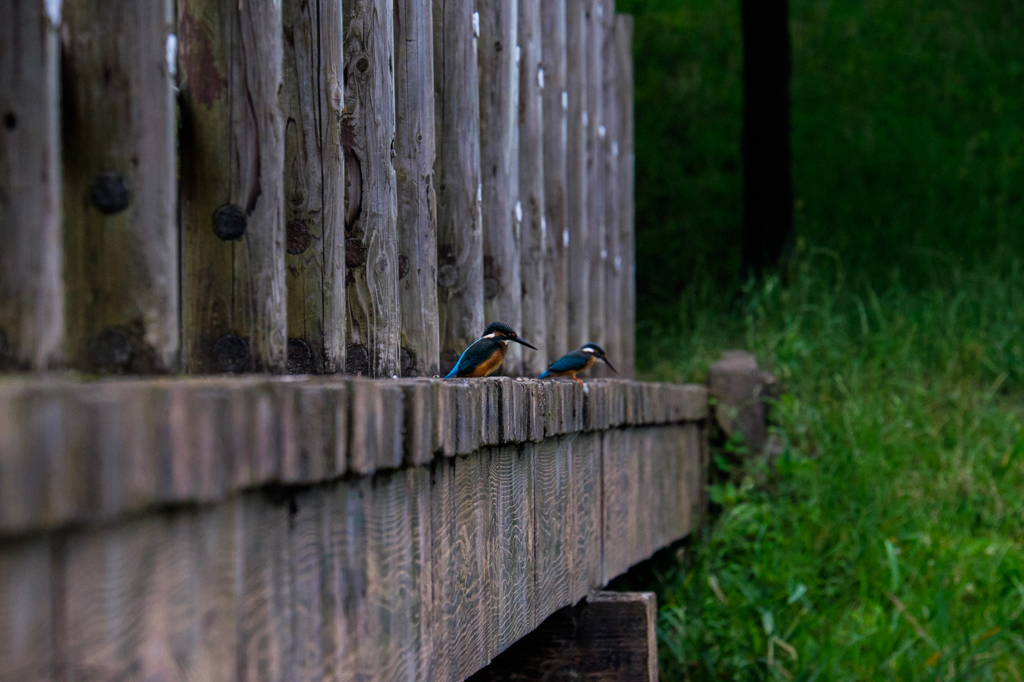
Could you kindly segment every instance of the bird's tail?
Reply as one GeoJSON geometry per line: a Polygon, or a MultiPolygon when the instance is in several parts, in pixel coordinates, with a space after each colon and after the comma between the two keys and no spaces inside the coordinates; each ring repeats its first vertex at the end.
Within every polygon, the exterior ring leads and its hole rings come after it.
{"type": "Polygon", "coordinates": [[[542,379],[543,379],[547,377],[552,373],[548,370],[546,370],[537,378],[542,379]]]}
{"type": "Polygon", "coordinates": [[[448,379],[457,378],[458,364],[456,364],[456,366],[442,379],[448,379]]]}

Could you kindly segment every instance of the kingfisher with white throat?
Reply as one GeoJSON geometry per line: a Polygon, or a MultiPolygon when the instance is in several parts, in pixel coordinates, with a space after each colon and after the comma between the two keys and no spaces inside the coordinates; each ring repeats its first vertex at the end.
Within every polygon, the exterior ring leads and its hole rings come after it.
{"type": "Polygon", "coordinates": [[[482,337],[469,346],[462,354],[454,367],[444,379],[486,377],[495,372],[501,365],[507,352],[509,342],[515,342],[537,351],[535,346],[521,337],[508,325],[502,322],[496,321],[488,325],[482,337]]]}
{"type": "Polygon", "coordinates": [[[568,377],[583,385],[583,381],[576,377],[577,373],[589,369],[598,360],[602,361],[618,375],[617,371],[608,358],[605,352],[597,343],[587,343],[582,347],[563,356],[551,364],[538,378],[542,379],[553,377],[568,377]]]}

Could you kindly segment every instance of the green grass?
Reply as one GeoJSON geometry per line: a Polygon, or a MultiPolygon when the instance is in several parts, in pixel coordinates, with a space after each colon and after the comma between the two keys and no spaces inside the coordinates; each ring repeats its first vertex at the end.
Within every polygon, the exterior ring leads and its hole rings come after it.
{"type": "Polygon", "coordinates": [[[787,393],[773,409],[774,430],[785,446],[775,461],[734,468],[731,443],[715,457],[719,478],[710,495],[719,514],[710,529],[658,583],[661,669],[664,680],[971,680],[1020,680],[1024,671],[1024,517],[1024,264],[1007,256],[979,269],[935,268],[931,286],[908,288],[896,277],[880,287],[849,281],[832,253],[819,251],[800,256],[784,288],[776,278],[751,286],[727,308],[712,287],[693,287],[680,311],[680,323],[692,332],[651,349],[646,361],[656,379],[701,380],[722,347],[745,346],[785,382],[787,393]]]}

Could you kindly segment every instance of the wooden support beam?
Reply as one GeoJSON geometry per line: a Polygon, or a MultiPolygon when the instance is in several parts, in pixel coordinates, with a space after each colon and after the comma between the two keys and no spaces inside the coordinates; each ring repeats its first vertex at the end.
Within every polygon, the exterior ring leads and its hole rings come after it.
{"type": "Polygon", "coordinates": [[[346,202],[346,264],[349,268],[347,298],[348,318],[346,363],[348,372],[379,378],[397,375],[400,371],[400,320],[398,285],[399,279],[396,176],[393,164],[395,129],[394,33],[392,0],[345,0],[343,4],[345,32],[345,110],[341,121],[348,191],[346,202]]]}
{"type": "Polygon", "coordinates": [[[182,331],[183,368],[189,372],[285,371],[287,358],[284,197],[284,125],[279,102],[282,80],[282,33],[280,3],[270,0],[241,3],[230,0],[182,0],[178,4],[178,42],[181,118],[179,152],[182,171],[180,206],[182,226],[182,331]]]}
{"type": "Polygon", "coordinates": [[[395,167],[397,182],[399,242],[399,288],[401,320],[401,376],[436,376],[439,370],[439,350],[437,268],[437,219],[434,183],[435,143],[435,107],[433,21],[431,0],[395,0],[395,96],[396,116],[395,167]]]}
{"type": "Polygon", "coordinates": [[[541,0],[518,0],[519,86],[518,116],[519,120],[519,189],[522,212],[521,235],[522,329],[516,330],[538,347],[537,351],[522,351],[522,374],[536,378],[548,365],[545,287],[547,256],[547,221],[545,213],[543,98],[546,83],[542,60],[542,19],[541,0]]]}
{"type": "Polygon", "coordinates": [[[568,234],[567,317],[567,350],[578,348],[590,341],[589,292],[590,255],[588,237],[588,196],[587,149],[589,116],[587,97],[587,24],[584,17],[585,0],[566,0],[567,51],[566,70],[574,76],[567,82],[568,96],[567,192],[566,213],[568,234]]]}
{"type": "Polygon", "coordinates": [[[63,52],[64,271],[66,306],[66,357],[70,365],[92,372],[145,374],[176,371],[179,358],[179,320],[176,136],[173,84],[176,71],[173,4],[170,0],[88,0],[64,5],[63,52]]]}
{"type": "Polygon", "coordinates": [[[288,368],[291,373],[334,373],[344,371],[346,342],[344,195],[345,183],[340,124],[343,106],[343,88],[342,10],[339,3],[325,0],[284,0],[282,7],[283,41],[283,88],[281,102],[285,128],[285,196],[288,368]]]}
{"type": "Polygon", "coordinates": [[[437,280],[440,347],[440,374],[445,375],[453,368],[463,350],[484,332],[483,247],[481,204],[480,125],[478,48],[479,16],[474,10],[473,0],[433,0],[435,117],[436,135],[435,187],[437,194],[438,265],[437,280]]]}
{"type": "Polygon", "coordinates": [[[633,378],[635,370],[635,225],[634,185],[635,179],[633,71],[632,56],[633,16],[618,13],[615,20],[616,48],[617,101],[620,120],[618,171],[617,183],[620,189],[618,222],[622,257],[621,298],[622,319],[621,323],[622,345],[619,368],[623,378],[633,378]]]}
{"type": "MultiPolygon", "coordinates": [[[[617,50],[619,35],[615,27],[614,0],[604,0],[603,21],[605,33],[602,49],[603,76],[602,99],[604,124],[606,133],[602,150],[604,170],[605,244],[607,256],[604,260],[605,282],[605,341],[603,348],[616,365],[622,356],[622,253],[619,200],[621,191],[618,169],[618,157],[620,153],[621,119],[619,112],[617,60],[617,50]]],[[[614,376],[610,369],[605,368],[604,375],[614,376]]]]}
{"type": "Polygon", "coordinates": [[[529,679],[582,679],[590,681],[625,682],[657,682],[657,612],[656,599],[654,593],[629,593],[597,592],[575,606],[563,608],[544,621],[541,626],[497,658],[487,667],[471,678],[472,682],[493,682],[529,679]]]}
{"type": "Polygon", "coordinates": [[[542,68],[545,84],[542,92],[543,104],[544,201],[546,224],[546,260],[544,290],[546,309],[547,346],[547,363],[552,362],[569,350],[567,336],[567,279],[568,257],[567,186],[568,102],[566,62],[566,0],[543,0],[541,4],[542,18],[542,68]]]}
{"type": "MultiPolygon", "coordinates": [[[[517,44],[518,30],[517,0],[477,0],[480,29],[479,53],[480,77],[480,127],[481,149],[485,317],[488,322],[499,320],[521,333],[522,316],[521,249],[521,230],[524,208],[519,197],[519,116],[519,64],[521,60],[521,47],[517,44]]],[[[500,371],[506,376],[517,376],[521,373],[523,347],[518,344],[511,344],[500,371]]]]}
{"type": "Polygon", "coordinates": [[[0,371],[54,368],[60,363],[64,333],[64,305],[62,232],[62,196],[60,160],[60,3],[37,0],[6,0],[0,4],[0,245],[0,367],[0,371]]]}
{"type": "MultiPolygon", "coordinates": [[[[605,329],[606,306],[605,295],[605,264],[607,260],[606,230],[604,149],[607,136],[604,120],[603,91],[603,47],[605,35],[604,11],[607,0],[585,0],[586,40],[586,97],[588,116],[587,141],[587,181],[588,185],[587,234],[587,246],[590,262],[587,280],[589,332],[587,340],[601,344],[606,344],[605,329]]],[[[605,368],[596,368],[596,376],[605,376],[605,368]]]]}

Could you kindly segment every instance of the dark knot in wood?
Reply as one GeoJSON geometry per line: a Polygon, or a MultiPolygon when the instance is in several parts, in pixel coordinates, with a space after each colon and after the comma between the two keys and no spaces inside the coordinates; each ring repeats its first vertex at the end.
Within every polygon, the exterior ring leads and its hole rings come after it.
{"type": "Polygon", "coordinates": [[[17,120],[16,116],[13,111],[7,111],[3,118],[3,123],[5,128],[9,130],[14,130],[17,126],[17,120]]]}
{"type": "Polygon", "coordinates": [[[406,377],[420,374],[416,354],[412,351],[404,347],[400,349],[400,358],[401,376],[406,377]]]}
{"type": "Polygon", "coordinates": [[[382,276],[387,273],[389,266],[389,261],[386,255],[380,254],[375,260],[374,269],[378,276],[382,276]]]}
{"type": "Polygon", "coordinates": [[[249,343],[247,339],[235,334],[227,334],[217,339],[212,348],[212,360],[215,371],[225,373],[239,373],[250,369],[250,362],[249,343]]]}
{"type": "Polygon", "coordinates": [[[124,330],[117,328],[107,328],[99,333],[91,342],[89,353],[92,367],[97,371],[103,373],[119,373],[127,370],[132,357],[132,344],[130,335],[124,330]]]}
{"type": "Polygon", "coordinates": [[[360,239],[352,238],[346,239],[346,266],[349,268],[357,268],[365,265],[367,254],[367,249],[360,239]]]}
{"type": "Polygon", "coordinates": [[[484,294],[486,299],[493,299],[499,294],[501,287],[499,281],[493,278],[484,278],[484,294]]]}
{"type": "Polygon", "coordinates": [[[369,371],[369,359],[368,352],[365,346],[361,344],[349,344],[346,348],[346,374],[356,375],[365,374],[369,371]]]}
{"type": "Polygon", "coordinates": [[[289,338],[287,346],[288,355],[287,358],[287,372],[290,374],[311,374],[313,371],[313,354],[311,348],[304,340],[296,338],[289,338]]]}
{"type": "Polygon", "coordinates": [[[304,253],[308,248],[311,242],[311,235],[308,228],[304,223],[297,221],[289,222],[286,229],[286,250],[288,254],[297,255],[304,253]]]}
{"type": "Polygon", "coordinates": [[[239,206],[232,204],[226,204],[217,208],[212,215],[212,228],[215,235],[221,239],[227,241],[240,239],[245,234],[247,227],[247,218],[244,212],[239,206]]]}
{"type": "Polygon", "coordinates": [[[361,73],[365,73],[369,70],[370,66],[370,61],[368,56],[362,53],[357,59],[355,65],[356,69],[361,73]]]}
{"type": "Polygon", "coordinates": [[[438,268],[437,275],[437,282],[440,286],[447,287],[451,287],[455,285],[457,281],[457,268],[453,265],[447,264],[438,268]]]}
{"type": "Polygon", "coordinates": [[[398,260],[399,264],[399,271],[398,273],[400,281],[406,275],[409,269],[409,258],[404,255],[400,255],[398,260]]]}
{"type": "Polygon", "coordinates": [[[90,197],[93,205],[101,212],[110,216],[126,209],[130,202],[130,192],[125,179],[118,173],[108,171],[102,173],[94,179],[90,191],[90,197]]]}

